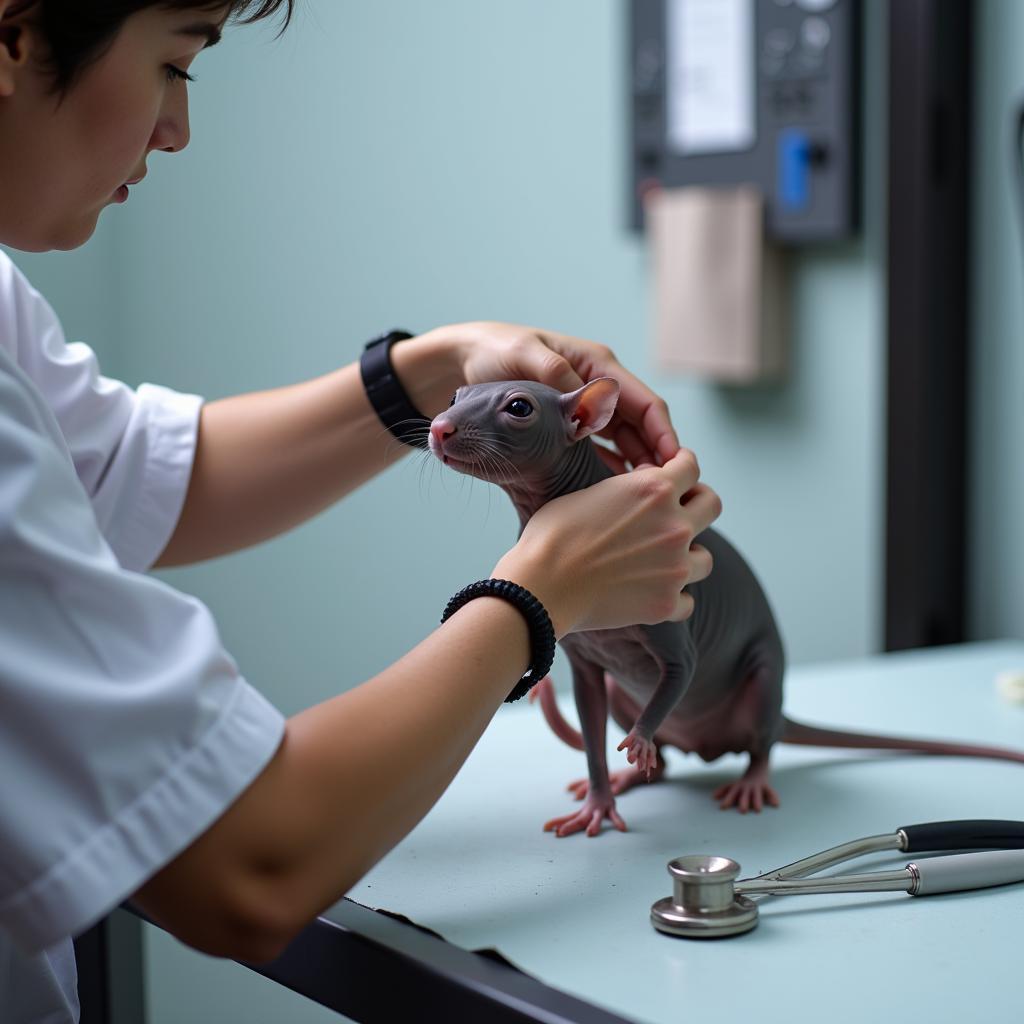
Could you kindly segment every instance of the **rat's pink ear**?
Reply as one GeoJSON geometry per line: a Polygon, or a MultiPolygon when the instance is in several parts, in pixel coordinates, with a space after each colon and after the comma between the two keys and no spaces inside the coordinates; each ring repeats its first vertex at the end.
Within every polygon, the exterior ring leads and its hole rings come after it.
{"type": "Polygon", "coordinates": [[[560,402],[572,441],[577,441],[603,428],[610,420],[615,410],[620,392],[620,384],[612,377],[601,377],[592,381],[575,391],[561,396],[560,402]]]}

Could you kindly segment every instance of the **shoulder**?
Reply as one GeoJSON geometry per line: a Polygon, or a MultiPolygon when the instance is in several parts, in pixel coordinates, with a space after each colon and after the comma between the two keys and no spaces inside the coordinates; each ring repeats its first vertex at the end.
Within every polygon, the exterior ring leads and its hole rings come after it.
{"type": "Polygon", "coordinates": [[[12,259],[4,249],[0,248],[0,289],[6,289],[9,281],[15,274],[21,275],[12,259]]]}
{"type": "Polygon", "coordinates": [[[42,298],[7,252],[0,248],[0,302],[10,298],[38,300],[42,298]]]}
{"type": "Polygon", "coordinates": [[[25,353],[42,344],[42,340],[52,331],[60,329],[57,316],[46,300],[33,286],[7,253],[0,249],[0,350],[6,350],[16,362],[21,363],[25,353]]]}

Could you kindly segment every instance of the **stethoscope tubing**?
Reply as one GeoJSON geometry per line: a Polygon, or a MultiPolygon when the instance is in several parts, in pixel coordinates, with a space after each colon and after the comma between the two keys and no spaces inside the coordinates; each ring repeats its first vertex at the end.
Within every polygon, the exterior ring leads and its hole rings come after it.
{"type": "Polygon", "coordinates": [[[1024,850],[997,850],[945,855],[911,862],[900,870],[794,878],[778,878],[761,876],[734,882],[732,890],[735,896],[800,895],[837,893],[904,892],[916,896],[921,896],[1006,885],[1024,881],[1024,850]]]}
{"type": "Polygon", "coordinates": [[[1024,821],[996,819],[965,819],[923,823],[901,827],[893,832],[852,840],[751,878],[741,880],[737,885],[764,879],[776,880],[801,878],[846,861],[872,852],[893,851],[909,853],[978,850],[1024,850],[1024,821]]]}

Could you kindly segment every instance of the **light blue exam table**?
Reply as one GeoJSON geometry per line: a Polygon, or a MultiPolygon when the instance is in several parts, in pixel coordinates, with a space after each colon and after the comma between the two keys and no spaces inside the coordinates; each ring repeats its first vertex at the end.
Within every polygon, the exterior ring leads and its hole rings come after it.
{"type": "MultiPolygon", "coordinates": [[[[665,864],[685,852],[732,856],[749,876],[839,843],[921,822],[963,818],[1024,819],[1024,765],[983,760],[776,746],[773,778],[783,806],[755,815],[719,811],[710,793],[746,766],[738,755],[709,765],[669,749],[666,781],[628,792],[617,803],[631,831],[556,839],[540,825],[571,806],[565,783],[586,774],[583,757],[551,735],[538,709],[523,702],[503,708],[437,807],[351,893],[316,924],[321,932],[346,936],[350,946],[334,953],[301,944],[278,979],[359,1019],[385,1019],[399,1005],[420,1005],[423,1020],[448,1020],[465,1013],[478,1020],[696,1022],[808,1022],[1024,1020],[1024,884],[917,899],[902,894],[808,895],[769,898],[761,903],[760,926],[745,936],[707,941],[677,939],[655,932],[649,921],[650,904],[673,891],[665,864]],[[301,975],[335,979],[334,997],[311,991],[301,975]],[[466,951],[494,950],[524,974],[466,951]],[[349,959],[353,942],[370,960],[349,959]],[[446,943],[412,926],[436,931],[446,943]]],[[[1000,699],[993,680],[1000,671],[1024,668],[1024,642],[998,642],[886,655],[853,662],[793,668],[787,678],[786,710],[799,720],[858,730],[974,741],[1024,749],[1024,707],[1000,699]]],[[[906,854],[873,854],[835,871],[892,870],[915,858],[906,854]]],[[[609,766],[618,764],[619,729],[609,729],[609,766]]],[[[563,710],[572,715],[571,698],[562,696],[563,710]]]]}

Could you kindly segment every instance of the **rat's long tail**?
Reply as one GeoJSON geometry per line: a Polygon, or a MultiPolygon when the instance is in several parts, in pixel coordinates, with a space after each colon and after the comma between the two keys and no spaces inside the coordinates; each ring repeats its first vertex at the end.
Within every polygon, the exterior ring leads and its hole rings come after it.
{"type": "Polygon", "coordinates": [[[542,711],[547,722],[553,732],[569,746],[581,751],[585,749],[584,741],[580,732],[572,727],[562,715],[559,709],[555,698],[553,684],[550,676],[546,676],[531,689],[528,698],[531,702],[539,699],[542,711]]]}
{"type": "Polygon", "coordinates": [[[1024,752],[989,746],[927,740],[839,731],[802,724],[785,717],[781,741],[792,744],[867,749],[884,749],[931,754],[1001,759],[1024,764],[1024,752]]]}

